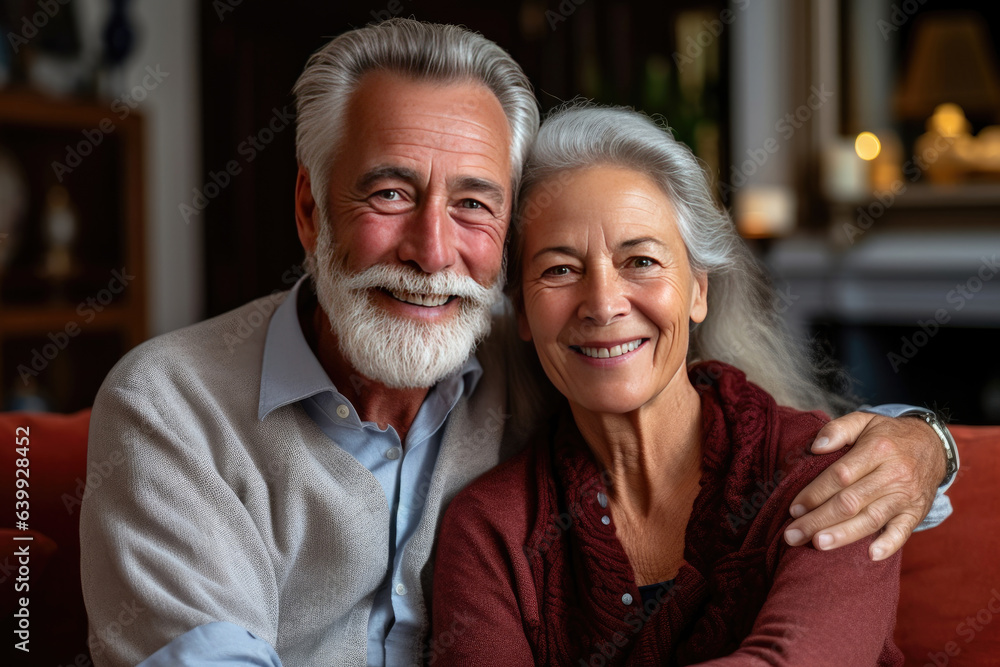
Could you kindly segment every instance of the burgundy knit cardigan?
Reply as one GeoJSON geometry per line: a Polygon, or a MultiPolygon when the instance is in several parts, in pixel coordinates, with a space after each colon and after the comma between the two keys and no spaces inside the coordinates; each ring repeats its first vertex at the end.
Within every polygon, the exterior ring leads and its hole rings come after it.
{"type": "Polygon", "coordinates": [[[814,457],[807,450],[826,417],[777,406],[771,397],[736,369],[716,361],[693,366],[689,375],[702,400],[703,462],[701,484],[685,534],[685,560],[671,588],[644,606],[628,558],[616,536],[614,519],[606,505],[605,479],[568,413],[555,420],[535,445],[474,482],[451,503],[442,526],[434,573],[433,626],[426,662],[433,665],[687,665],[691,664],[732,665],[858,666],[902,664],[902,655],[892,642],[899,583],[900,554],[873,564],[866,554],[872,538],[830,552],[786,545],[782,538],[791,499],[842,453],[814,457]]]}

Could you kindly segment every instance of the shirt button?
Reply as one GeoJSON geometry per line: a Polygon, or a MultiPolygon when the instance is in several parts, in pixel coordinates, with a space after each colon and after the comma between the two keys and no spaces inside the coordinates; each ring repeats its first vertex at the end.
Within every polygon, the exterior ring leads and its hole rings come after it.
{"type": "Polygon", "coordinates": [[[405,586],[401,583],[398,583],[395,587],[395,591],[398,595],[402,596],[406,594],[406,590],[405,586]]]}
{"type": "Polygon", "coordinates": [[[385,456],[390,460],[395,460],[400,458],[401,453],[400,448],[396,447],[392,447],[385,452],[385,456]]]}
{"type": "Polygon", "coordinates": [[[347,405],[341,404],[336,408],[336,412],[338,416],[342,419],[346,419],[349,415],[350,411],[347,405]]]}
{"type": "Polygon", "coordinates": [[[632,597],[629,593],[625,593],[622,597],[621,599],[624,605],[631,605],[633,601],[632,597]]]}
{"type": "Polygon", "coordinates": [[[602,492],[597,492],[597,500],[601,508],[606,508],[608,504],[607,496],[602,492]]]}
{"type": "Polygon", "coordinates": [[[609,525],[611,521],[609,516],[606,515],[602,516],[601,521],[604,525],[609,525]]]}

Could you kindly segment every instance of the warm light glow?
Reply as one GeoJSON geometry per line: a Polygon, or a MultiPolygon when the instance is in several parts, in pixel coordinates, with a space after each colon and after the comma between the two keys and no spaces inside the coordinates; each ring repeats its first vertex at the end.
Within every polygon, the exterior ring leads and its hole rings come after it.
{"type": "Polygon", "coordinates": [[[936,107],[934,113],[929,122],[929,126],[947,137],[956,137],[962,134],[968,134],[970,129],[970,125],[966,118],[964,110],[958,105],[950,103],[945,103],[936,107]]]}
{"type": "Polygon", "coordinates": [[[881,145],[875,134],[866,131],[859,134],[856,139],[855,144],[855,150],[858,156],[865,160],[873,160],[878,156],[881,149],[881,145]]]}

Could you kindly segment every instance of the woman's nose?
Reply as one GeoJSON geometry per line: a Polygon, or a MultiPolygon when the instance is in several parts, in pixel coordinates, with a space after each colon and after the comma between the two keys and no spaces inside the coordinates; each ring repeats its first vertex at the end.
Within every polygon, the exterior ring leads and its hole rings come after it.
{"type": "Polygon", "coordinates": [[[609,267],[590,272],[583,282],[582,286],[585,291],[578,312],[579,318],[599,326],[605,326],[627,315],[630,311],[631,304],[625,295],[616,272],[609,267]]]}

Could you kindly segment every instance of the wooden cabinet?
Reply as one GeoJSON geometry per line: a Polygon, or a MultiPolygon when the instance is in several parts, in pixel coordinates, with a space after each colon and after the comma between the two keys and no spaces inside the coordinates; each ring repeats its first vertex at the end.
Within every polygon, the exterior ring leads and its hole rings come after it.
{"type": "Polygon", "coordinates": [[[143,118],[126,104],[54,100],[29,92],[0,92],[0,148],[21,171],[27,208],[18,234],[0,238],[0,243],[10,243],[7,263],[0,268],[0,406],[5,408],[33,406],[68,412],[90,405],[105,375],[124,353],[147,337],[147,314],[144,248],[143,118]],[[66,249],[57,252],[53,238],[62,238],[66,249]]]}

